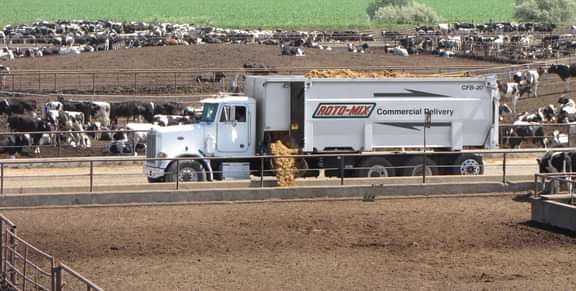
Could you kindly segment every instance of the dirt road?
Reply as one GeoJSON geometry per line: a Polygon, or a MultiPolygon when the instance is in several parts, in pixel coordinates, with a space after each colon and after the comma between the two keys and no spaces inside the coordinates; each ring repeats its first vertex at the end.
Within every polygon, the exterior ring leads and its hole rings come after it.
{"type": "Polygon", "coordinates": [[[576,286],[576,279],[573,275],[576,238],[536,228],[527,224],[530,212],[528,203],[513,202],[510,197],[493,198],[382,200],[371,203],[351,201],[337,202],[272,203],[103,208],[86,208],[7,211],[2,212],[16,222],[20,235],[72,266],[108,290],[388,290],[393,289],[416,290],[492,290],[496,289],[537,290],[573,290],[576,286]]]}

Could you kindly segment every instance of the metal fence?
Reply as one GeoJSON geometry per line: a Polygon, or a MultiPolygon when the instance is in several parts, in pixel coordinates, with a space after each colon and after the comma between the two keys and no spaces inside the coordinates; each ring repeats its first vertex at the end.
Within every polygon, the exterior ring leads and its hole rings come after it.
{"type": "Polygon", "coordinates": [[[3,215],[0,215],[0,262],[3,278],[3,283],[18,291],[27,291],[25,290],[38,291],[91,290],[97,291],[104,290],[72,269],[60,263],[56,266],[54,257],[40,250],[16,234],[16,225],[3,215]],[[70,275],[65,277],[66,273],[70,275]]]}
{"type": "Polygon", "coordinates": [[[571,204],[576,205],[576,173],[570,171],[571,165],[566,165],[565,163],[564,167],[565,167],[564,172],[556,173],[541,173],[535,174],[534,178],[535,190],[535,196],[537,197],[541,195],[555,195],[564,194],[569,196],[567,200],[571,204]]]}
{"type": "Polygon", "coordinates": [[[444,66],[440,67],[412,66],[369,66],[367,67],[272,67],[268,69],[218,68],[213,68],[189,70],[109,70],[75,71],[18,70],[9,74],[1,75],[0,91],[15,92],[85,94],[188,94],[224,91],[231,91],[236,88],[243,88],[243,76],[247,74],[260,74],[264,73],[285,74],[303,74],[312,70],[347,69],[362,71],[377,71],[390,70],[394,71],[433,74],[464,72],[469,70],[485,69],[489,66],[444,66]]]}
{"type": "MultiPolygon", "coordinates": [[[[222,159],[213,157],[168,159],[135,157],[109,158],[94,158],[38,159],[25,161],[17,160],[8,160],[0,161],[0,193],[14,195],[36,193],[66,193],[122,191],[179,190],[216,188],[277,187],[277,170],[273,164],[278,158],[292,159],[297,164],[292,173],[296,178],[294,186],[383,184],[394,183],[414,184],[444,182],[498,182],[505,183],[530,180],[533,175],[539,171],[536,159],[549,150],[539,149],[449,152],[401,153],[374,153],[366,155],[353,154],[265,156],[226,158],[226,162],[251,163],[259,166],[248,170],[240,168],[225,169],[221,167],[213,169],[214,179],[222,182],[206,182],[210,177],[208,170],[203,166],[192,180],[200,180],[196,182],[189,182],[185,175],[191,174],[183,171],[181,165],[195,161],[200,164],[207,165],[222,159]],[[147,173],[143,173],[143,164],[169,160],[174,163],[167,171],[168,182],[148,184],[147,173]],[[477,154],[484,157],[484,162],[479,171],[468,171],[460,165],[449,162],[442,162],[442,156],[455,154],[477,154]],[[404,162],[393,166],[384,164],[376,168],[359,162],[351,163],[351,159],[372,158],[396,159],[404,162]],[[332,163],[318,166],[319,163],[326,163],[329,158],[332,163]],[[306,161],[303,167],[301,161],[306,161]]],[[[551,151],[574,151],[576,148],[551,149],[551,151]]]]}

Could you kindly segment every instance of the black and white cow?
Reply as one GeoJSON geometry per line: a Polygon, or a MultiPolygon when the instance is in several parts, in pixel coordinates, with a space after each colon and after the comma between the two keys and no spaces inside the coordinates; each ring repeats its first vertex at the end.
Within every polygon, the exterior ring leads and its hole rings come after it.
{"type": "Polygon", "coordinates": [[[36,102],[32,100],[24,100],[6,99],[2,99],[0,102],[0,114],[5,114],[9,115],[14,114],[23,114],[28,112],[32,112],[36,110],[36,102]]]}
{"type": "Polygon", "coordinates": [[[29,115],[19,114],[13,114],[8,117],[8,123],[9,127],[12,131],[19,132],[35,132],[30,134],[31,138],[31,144],[35,146],[34,153],[39,154],[40,150],[39,145],[40,145],[40,141],[43,135],[41,132],[48,132],[52,130],[52,128],[48,122],[29,115]]]}
{"type": "Polygon", "coordinates": [[[547,70],[547,73],[553,74],[557,74],[565,83],[565,92],[569,92],[569,84],[568,80],[571,78],[576,76],[576,64],[573,64],[569,66],[568,65],[560,64],[554,64],[550,66],[549,66],[547,70]]]}
{"type": "Polygon", "coordinates": [[[158,127],[157,125],[145,123],[128,123],[125,129],[115,132],[112,137],[112,142],[109,146],[109,152],[117,154],[126,153],[132,153],[136,156],[140,152],[145,152],[146,148],[146,143],[147,135],[150,129],[158,127]]]}
{"type": "MultiPolygon", "coordinates": [[[[541,159],[537,159],[538,164],[539,168],[539,172],[543,174],[550,173],[571,173],[576,171],[576,152],[547,152],[541,159]]],[[[549,181],[544,187],[543,191],[539,194],[556,194],[560,189],[560,185],[559,181],[549,181]]]]}
{"type": "Polygon", "coordinates": [[[522,143],[527,142],[531,142],[538,145],[542,146],[546,146],[546,140],[544,128],[529,122],[523,121],[515,121],[512,127],[506,130],[505,134],[505,138],[504,142],[508,145],[513,148],[519,148],[522,143]]]}
{"type": "Polygon", "coordinates": [[[302,48],[300,47],[289,46],[284,44],[281,44],[280,47],[282,56],[304,56],[304,52],[302,48]]]}
{"type": "Polygon", "coordinates": [[[516,83],[511,82],[509,83],[498,81],[497,80],[497,85],[500,95],[501,98],[507,101],[512,103],[512,109],[513,113],[516,113],[516,108],[518,99],[519,99],[522,94],[522,92],[520,86],[516,83]]]}
{"type": "Polygon", "coordinates": [[[134,120],[141,117],[147,122],[152,123],[154,119],[155,104],[151,102],[133,101],[128,101],[122,102],[111,103],[110,118],[113,124],[117,124],[118,118],[123,117],[134,120]]]}
{"type": "Polygon", "coordinates": [[[91,142],[89,137],[84,131],[85,115],[81,112],[65,111],[61,111],[58,117],[58,126],[60,131],[70,131],[70,133],[65,136],[65,142],[69,144],[74,148],[78,146],[82,147],[84,149],[91,147],[91,142]]]}
{"type": "Polygon", "coordinates": [[[91,107],[90,116],[90,120],[92,123],[96,122],[100,122],[101,127],[108,128],[110,127],[111,123],[110,115],[111,111],[111,107],[110,103],[101,101],[92,101],[91,103],[90,101],[91,107]]]}
{"type": "Polygon", "coordinates": [[[546,71],[542,67],[536,70],[529,70],[525,71],[517,72],[513,75],[513,79],[515,83],[517,83],[520,87],[527,86],[529,94],[533,97],[537,97],[538,93],[539,81],[541,77],[546,71]]]}
{"type": "Polygon", "coordinates": [[[0,90],[3,90],[6,86],[6,81],[8,77],[9,74],[10,76],[10,68],[6,66],[0,65],[0,90]]]}
{"type": "Polygon", "coordinates": [[[557,121],[561,123],[568,123],[576,121],[576,102],[572,99],[565,96],[562,96],[558,101],[559,104],[557,112],[557,121]]]}
{"type": "Polygon", "coordinates": [[[160,126],[168,126],[185,124],[189,124],[194,122],[195,120],[189,116],[179,115],[168,115],[158,114],[154,116],[154,124],[156,124],[160,126]]]}

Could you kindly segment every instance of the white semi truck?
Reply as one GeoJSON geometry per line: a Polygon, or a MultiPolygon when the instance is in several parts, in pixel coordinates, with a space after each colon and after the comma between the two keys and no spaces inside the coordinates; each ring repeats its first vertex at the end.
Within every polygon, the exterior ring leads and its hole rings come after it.
{"type": "MultiPolygon", "coordinates": [[[[495,77],[434,78],[382,78],[378,79],[322,78],[306,78],[302,76],[246,76],[245,95],[203,99],[203,115],[197,124],[152,129],[148,134],[147,157],[167,160],[146,161],[144,170],[150,181],[196,181],[227,178],[222,166],[245,165],[237,168],[250,173],[259,173],[262,164],[253,156],[269,154],[270,144],[278,140],[284,141],[311,158],[301,158],[299,164],[310,175],[317,175],[319,171],[310,169],[325,169],[326,176],[338,176],[343,162],[333,154],[357,153],[343,158],[346,176],[370,177],[379,176],[421,175],[425,161],[427,174],[483,174],[483,161],[481,156],[467,153],[440,154],[439,152],[458,152],[465,149],[490,149],[498,146],[498,117],[499,97],[495,77]],[[386,151],[399,151],[401,155],[377,155],[386,151]],[[424,129],[426,113],[430,116],[429,128],[424,129]],[[428,151],[424,159],[422,151],[425,140],[428,151]]],[[[273,163],[265,162],[265,168],[270,169],[273,163]]]]}

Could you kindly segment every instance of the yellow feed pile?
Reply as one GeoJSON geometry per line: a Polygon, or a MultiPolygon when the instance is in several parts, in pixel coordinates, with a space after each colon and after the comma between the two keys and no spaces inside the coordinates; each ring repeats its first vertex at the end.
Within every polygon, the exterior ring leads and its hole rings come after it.
{"type": "Polygon", "coordinates": [[[458,74],[414,74],[401,72],[385,71],[363,72],[346,69],[338,69],[336,70],[312,70],[305,74],[305,78],[400,78],[415,77],[413,78],[421,77],[464,77],[468,75],[464,73],[458,74]]]}
{"type": "MultiPolygon", "coordinates": [[[[279,186],[284,187],[293,185],[295,178],[296,170],[295,159],[283,157],[284,158],[275,158],[274,163],[276,171],[277,182],[279,186]]],[[[293,150],[284,145],[281,141],[277,141],[271,145],[271,151],[273,155],[278,156],[286,156],[294,154],[296,150],[293,150]]]]}

